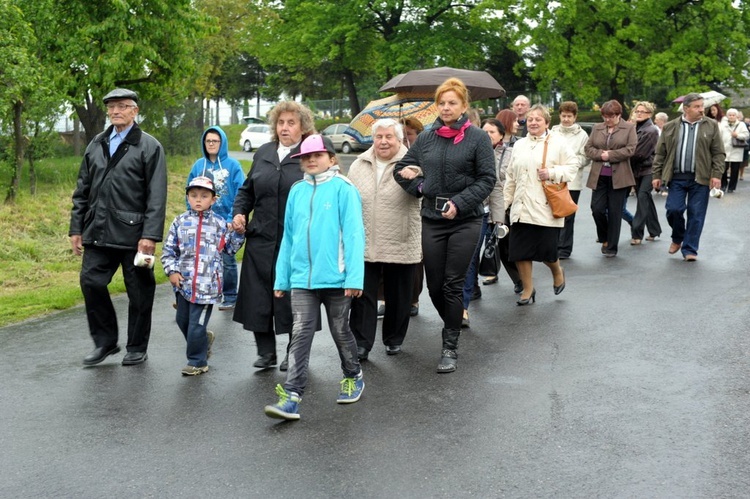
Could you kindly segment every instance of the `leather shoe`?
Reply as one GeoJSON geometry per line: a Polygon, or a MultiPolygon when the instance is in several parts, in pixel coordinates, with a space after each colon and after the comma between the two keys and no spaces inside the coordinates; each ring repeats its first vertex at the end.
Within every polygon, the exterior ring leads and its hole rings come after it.
{"type": "Polygon", "coordinates": [[[413,317],[418,315],[419,313],[419,306],[417,305],[412,305],[410,309],[410,316],[413,317]]]}
{"type": "Polygon", "coordinates": [[[120,347],[116,345],[113,347],[97,347],[89,354],[84,358],[83,363],[84,365],[91,366],[101,363],[107,356],[116,354],[120,352],[120,347]]]}
{"type": "Polygon", "coordinates": [[[559,295],[565,288],[566,283],[564,269],[562,269],[563,282],[558,286],[555,286],[553,282],[553,290],[555,295],[559,295]]]}
{"type": "Polygon", "coordinates": [[[673,242],[670,245],[668,252],[670,254],[674,254],[681,249],[681,244],[673,242]]]}
{"type": "Polygon", "coordinates": [[[127,352],[122,361],[122,366],[128,366],[137,365],[142,363],[146,361],[148,357],[146,352],[127,352]]]}
{"type": "Polygon", "coordinates": [[[386,345],[386,354],[389,355],[396,355],[401,353],[402,349],[401,345],[386,345]]]}
{"type": "Polygon", "coordinates": [[[289,364],[288,357],[288,353],[287,353],[282,361],[279,365],[279,370],[283,372],[288,371],[289,364]]]}
{"type": "Polygon", "coordinates": [[[266,369],[277,365],[277,358],[275,353],[268,353],[259,356],[257,360],[254,362],[253,366],[257,368],[266,369]]]}
{"type": "Polygon", "coordinates": [[[358,360],[363,361],[368,359],[369,354],[369,350],[362,346],[358,346],[357,351],[358,360]]]}
{"type": "Polygon", "coordinates": [[[688,262],[693,262],[697,261],[697,255],[691,254],[687,254],[684,256],[684,260],[688,262]]]}
{"type": "Polygon", "coordinates": [[[514,293],[517,294],[521,294],[523,291],[523,285],[522,281],[519,281],[514,284],[514,293]]]}

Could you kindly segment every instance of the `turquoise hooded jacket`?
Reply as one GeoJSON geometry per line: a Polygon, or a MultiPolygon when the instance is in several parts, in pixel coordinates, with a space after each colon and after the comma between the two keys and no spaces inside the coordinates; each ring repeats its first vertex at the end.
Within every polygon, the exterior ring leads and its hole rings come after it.
{"type": "MultiPolygon", "coordinates": [[[[214,186],[218,200],[213,206],[213,211],[228,222],[232,221],[232,207],[238,190],[244,183],[245,175],[239,162],[228,155],[228,146],[226,134],[220,126],[213,126],[206,129],[201,138],[201,146],[203,153],[203,157],[195,162],[188,177],[186,187],[193,178],[204,175],[207,170],[213,174],[214,186]],[[218,133],[221,138],[220,148],[215,162],[211,161],[205,149],[205,137],[208,132],[218,133]]],[[[191,209],[186,201],[187,210],[191,209]]]]}
{"type": "Polygon", "coordinates": [[[305,173],[304,179],[294,184],[289,195],[285,211],[284,233],[276,266],[275,290],[289,291],[293,289],[363,289],[364,275],[364,257],[365,239],[361,200],[358,190],[347,178],[339,174],[337,166],[314,176],[305,173]]]}

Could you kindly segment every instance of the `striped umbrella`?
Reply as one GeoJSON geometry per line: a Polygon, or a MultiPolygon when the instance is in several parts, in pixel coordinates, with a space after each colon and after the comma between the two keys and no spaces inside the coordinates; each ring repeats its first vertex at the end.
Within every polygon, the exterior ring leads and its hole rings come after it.
{"type": "Polygon", "coordinates": [[[366,106],[364,110],[354,117],[345,133],[354,137],[362,144],[372,144],[372,125],[377,119],[390,118],[397,120],[410,117],[419,120],[427,130],[436,119],[438,112],[431,95],[424,93],[399,93],[388,97],[372,101],[366,106]]]}

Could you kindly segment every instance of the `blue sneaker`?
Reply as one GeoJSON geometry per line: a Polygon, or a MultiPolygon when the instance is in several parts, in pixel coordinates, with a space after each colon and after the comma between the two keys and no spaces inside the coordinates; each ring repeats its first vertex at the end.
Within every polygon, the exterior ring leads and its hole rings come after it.
{"type": "Polygon", "coordinates": [[[300,416],[298,412],[298,406],[301,399],[295,392],[287,392],[282,385],[277,384],[275,389],[276,393],[279,397],[279,400],[276,404],[265,406],[264,412],[268,416],[272,418],[288,420],[299,420],[300,416]]]}
{"type": "Polygon", "coordinates": [[[360,399],[365,386],[363,379],[362,371],[355,377],[345,377],[340,383],[341,386],[339,395],[336,403],[343,404],[352,403],[356,402],[360,399]]]}

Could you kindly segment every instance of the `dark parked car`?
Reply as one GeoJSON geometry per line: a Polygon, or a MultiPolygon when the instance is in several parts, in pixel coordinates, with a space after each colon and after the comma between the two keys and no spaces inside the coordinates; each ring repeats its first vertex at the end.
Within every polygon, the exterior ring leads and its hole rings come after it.
{"type": "Polygon", "coordinates": [[[360,143],[357,139],[350,135],[343,133],[349,126],[349,124],[334,124],[325,128],[321,133],[321,134],[330,138],[335,148],[345,154],[348,154],[354,151],[362,151],[368,149],[369,145],[360,143]]]}

